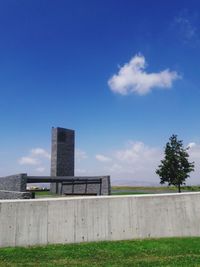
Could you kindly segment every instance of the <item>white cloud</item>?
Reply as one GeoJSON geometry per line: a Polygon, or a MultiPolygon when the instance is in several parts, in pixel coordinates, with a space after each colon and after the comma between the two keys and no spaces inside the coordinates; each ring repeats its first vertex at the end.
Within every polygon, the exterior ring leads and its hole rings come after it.
{"type": "Polygon", "coordinates": [[[29,149],[31,150],[26,154],[28,155],[23,156],[18,160],[18,164],[21,165],[20,169],[16,172],[25,172],[29,174],[30,175],[49,175],[50,169],[50,160],[51,156],[49,152],[43,148],[37,147],[36,148],[29,149]]]}
{"type": "Polygon", "coordinates": [[[112,161],[112,159],[106,156],[99,154],[98,153],[95,157],[98,161],[103,162],[108,162],[112,161]]]}
{"type": "Polygon", "coordinates": [[[156,159],[159,154],[160,157],[160,151],[158,154],[158,149],[149,147],[142,142],[129,142],[129,147],[125,149],[121,150],[115,152],[115,157],[120,161],[132,164],[133,163],[137,163],[141,162],[141,159],[143,162],[147,161],[151,161],[156,159]]]}
{"type": "Polygon", "coordinates": [[[115,163],[111,165],[108,169],[111,173],[120,172],[123,170],[122,166],[116,163],[115,163]]]}
{"type": "MultiPolygon", "coordinates": [[[[194,143],[196,142],[192,142],[188,144],[188,148],[189,148],[188,152],[192,160],[198,163],[199,167],[200,165],[200,144],[194,143]]],[[[197,165],[196,163],[195,165],[197,165]]]]}
{"type": "Polygon", "coordinates": [[[37,165],[41,163],[39,162],[38,159],[30,157],[21,157],[18,161],[19,164],[22,165],[37,165]]]}
{"type": "Polygon", "coordinates": [[[88,157],[86,152],[82,150],[78,149],[76,149],[75,152],[75,158],[79,161],[85,159],[89,158],[88,157]]]}
{"type": "Polygon", "coordinates": [[[139,54],[133,57],[130,61],[120,68],[118,74],[113,75],[109,80],[108,84],[113,92],[125,95],[133,93],[136,93],[140,95],[144,95],[148,93],[155,88],[161,88],[165,89],[167,88],[171,88],[173,81],[177,80],[177,79],[181,78],[176,71],[171,71],[167,69],[157,73],[146,73],[145,69],[147,65],[144,56],[139,54]]]}
{"type": "Polygon", "coordinates": [[[148,184],[155,183],[159,184],[159,177],[154,173],[159,164],[163,154],[163,151],[159,148],[148,146],[142,142],[138,141],[134,142],[130,141],[123,148],[112,151],[110,154],[105,156],[100,154],[96,155],[96,159],[100,159],[102,165],[97,165],[96,169],[97,169],[99,173],[107,175],[111,175],[112,182],[114,183],[118,181],[129,181],[130,183],[134,182],[138,182],[138,184],[142,184],[145,182],[148,184]]]}
{"type": "MultiPolygon", "coordinates": [[[[99,169],[102,173],[102,169],[105,174],[110,174],[112,179],[112,183],[123,184],[135,184],[140,185],[144,184],[148,185],[153,184],[159,184],[160,180],[158,176],[155,172],[160,162],[164,157],[164,151],[163,147],[158,147],[150,146],[140,141],[129,141],[126,146],[121,148],[114,151],[107,157],[113,161],[105,162],[105,166],[99,166],[99,169]]],[[[200,184],[200,180],[199,176],[200,170],[200,144],[190,142],[187,147],[189,148],[188,152],[190,157],[189,158],[189,162],[195,161],[195,171],[190,174],[191,177],[187,179],[187,184],[200,184]]]]}
{"type": "Polygon", "coordinates": [[[35,155],[36,157],[39,156],[50,159],[51,157],[50,153],[49,153],[45,150],[42,148],[35,148],[31,150],[31,154],[34,158],[35,155]]]}
{"type": "Polygon", "coordinates": [[[137,141],[136,142],[130,141],[124,149],[116,150],[113,154],[115,160],[116,168],[113,168],[113,174],[118,177],[131,178],[135,180],[139,180],[152,182],[153,181],[159,183],[159,179],[155,173],[155,171],[162,157],[162,152],[159,148],[147,146],[143,142],[137,141]]]}
{"type": "Polygon", "coordinates": [[[194,142],[190,142],[192,143],[189,143],[187,147],[190,148],[192,148],[196,146],[196,143],[194,142]]]}
{"type": "Polygon", "coordinates": [[[193,142],[192,142],[188,144],[189,149],[188,151],[189,157],[190,155],[189,160],[190,162],[194,162],[194,172],[193,172],[190,174],[191,178],[187,179],[187,183],[190,184],[191,183],[199,184],[200,186],[200,175],[199,177],[200,169],[200,144],[193,142]]]}
{"type": "Polygon", "coordinates": [[[199,29],[198,24],[199,26],[199,19],[197,15],[195,14],[190,13],[187,9],[183,9],[174,19],[172,25],[172,26],[176,31],[177,35],[180,39],[182,41],[186,44],[192,44],[192,46],[199,44],[200,40],[199,29]]]}
{"type": "Polygon", "coordinates": [[[91,164],[88,160],[87,162],[88,157],[87,153],[84,151],[80,149],[75,149],[75,161],[76,159],[75,166],[75,175],[78,176],[88,175],[88,170],[87,165],[88,163],[90,167],[91,165],[91,164]]]}
{"type": "Polygon", "coordinates": [[[175,18],[176,23],[179,24],[180,28],[181,31],[185,38],[189,40],[190,39],[191,39],[196,36],[196,27],[194,27],[191,23],[188,18],[179,16],[175,18]]]}
{"type": "Polygon", "coordinates": [[[45,149],[41,148],[32,148],[27,156],[25,156],[21,157],[18,161],[19,164],[22,165],[40,165],[41,163],[41,161],[45,160],[45,159],[49,161],[51,156],[50,155],[45,149]]]}

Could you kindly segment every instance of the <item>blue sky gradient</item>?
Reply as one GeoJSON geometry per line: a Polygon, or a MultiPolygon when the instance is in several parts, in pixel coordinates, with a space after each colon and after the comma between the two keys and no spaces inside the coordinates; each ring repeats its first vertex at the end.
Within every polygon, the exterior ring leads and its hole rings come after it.
{"type": "Polygon", "coordinates": [[[200,112],[200,78],[199,74],[200,64],[200,4],[198,0],[184,1],[175,0],[172,5],[168,2],[143,0],[137,1],[103,1],[91,0],[81,1],[61,0],[21,1],[8,0],[0,2],[0,119],[1,123],[0,142],[0,175],[7,175],[18,172],[26,172],[39,175],[49,174],[49,160],[44,152],[50,153],[51,126],[76,129],[76,175],[111,174],[112,180],[122,184],[128,181],[140,183],[158,183],[159,179],[154,172],[162,156],[163,148],[169,137],[174,133],[184,140],[185,145],[191,144],[191,160],[195,160],[196,170],[188,183],[200,183],[200,126],[199,122],[200,112]],[[108,82],[127,63],[137,55],[145,57],[147,65],[144,72],[157,74],[166,69],[176,72],[179,78],[173,80],[170,88],[153,87],[151,91],[143,95],[133,92],[123,95],[118,92],[113,92],[108,82]],[[38,153],[29,152],[37,147],[45,150],[38,153]],[[30,158],[35,160],[20,160],[23,158],[30,158]]]}

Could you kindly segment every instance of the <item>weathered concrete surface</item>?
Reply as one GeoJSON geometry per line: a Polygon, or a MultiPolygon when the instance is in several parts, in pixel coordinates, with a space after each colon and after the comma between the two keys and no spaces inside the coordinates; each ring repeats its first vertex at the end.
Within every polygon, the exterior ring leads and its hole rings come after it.
{"type": "Polygon", "coordinates": [[[47,232],[46,234],[47,228],[47,208],[48,202],[39,202],[31,200],[32,201],[26,200],[2,200],[2,202],[0,201],[0,247],[13,246],[23,246],[41,244],[47,244],[47,232]]]}
{"type": "Polygon", "coordinates": [[[170,194],[154,195],[122,196],[84,197],[34,200],[0,200],[0,247],[13,246],[18,246],[37,245],[52,243],[71,243],[87,241],[112,240],[122,240],[138,238],[157,237],[188,236],[200,236],[200,193],[184,193],[180,194],[170,194]]]}

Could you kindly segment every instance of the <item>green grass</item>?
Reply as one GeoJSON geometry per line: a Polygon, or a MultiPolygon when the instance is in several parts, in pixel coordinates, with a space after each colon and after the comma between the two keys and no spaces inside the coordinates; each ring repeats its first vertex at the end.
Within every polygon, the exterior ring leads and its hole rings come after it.
{"type": "Polygon", "coordinates": [[[6,248],[0,249],[0,267],[9,267],[36,266],[40,267],[47,266],[51,267],[56,266],[93,267],[98,266],[113,267],[120,266],[118,267],[129,266],[146,266],[150,267],[159,266],[179,266],[183,267],[194,266],[200,266],[200,238],[167,238],[163,239],[155,239],[139,240],[110,242],[87,243],[68,245],[52,245],[40,247],[22,248],[6,248]]]}
{"type": "Polygon", "coordinates": [[[112,186],[112,189],[115,190],[148,190],[146,189],[151,190],[165,190],[169,188],[171,190],[175,190],[177,189],[173,186],[174,187],[161,186],[163,187],[159,186],[151,187],[152,186],[147,187],[149,186],[112,186]]]}
{"type": "MultiPolygon", "coordinates": [[[[112,189],[112,195],[118,195],[137,194],[146,194],[165,193],[175,193],[177,192],[177,188],[174,186],[160,186],[156,187],[132,186],[113,186],[112,189]]],[[[182,186],[181,189],[182,192],[196,192],[200,191],[200,186],[182,186]]]]}
{"type": "Polygon", "coordinates": [[[116,192],[118,191],[114,191],[113,190],[112,195],[131,195],[146,194],[150,194],[146,192],[136,192],[132,191],[134,192],[130,191],[124,191],[116,192]]]}
{"type": "MultiPolygon", "coordinates": [[[[177,192],[177,188],[173,186],[168,187],[168,186],[151,187],[137,186],[113,186],[111,192],[112,195],[129,195],[146,194],[165,193],[175,193],[177,192]]],[[[51,193],[52,192],[46,191],[42,191],[44,192],[36,192],[35,195],[36,198],[57,197],[59,197],[59,195],[51,193]]],[[[182,192],[195,192],[200,191],[200,186],[183,186],[182,188],[182,192]]]]}
{"type": "Polygon", "coordinates": [[[51,197],[58,197],[58,195],[50,192],[51,191],[41,191],[39,192],[35,192],[35,196],[36,198],[51,197]]]}
{"type": "MultiPolygon", "coordinates": [[[[173,186],[157,186],[153,187],[149,186],[112,186],[112,190],[141,190],[158,191],[156,190],[163,191],[177,191],[177,187],[173,186]]],[[[183,186],[180,188],[184,191],[200,191],[200,186],[183,186]]]]}

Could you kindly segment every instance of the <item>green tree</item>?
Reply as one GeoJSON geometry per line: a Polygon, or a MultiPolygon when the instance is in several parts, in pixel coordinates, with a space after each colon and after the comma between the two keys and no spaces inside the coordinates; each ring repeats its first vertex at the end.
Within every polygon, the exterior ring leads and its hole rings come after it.
{"type": "Polygon", "coordinates": [[[189,156],[188,152],[187,152],[189,148],[184,149],[183,145],[183,141],[177,139],[177,135],[173,135],[169,138],[169,142],[167,142],[164,153],[164,158],[165,159],[161,160],[161,163],[156,171],[156,174],[158,174],[160,178],[160,183],[163,184],[167,182],[169,186],[170,185],[173,185],[177,187],[178,187],[178,191],[180,194],[181,190],[181,184],[185,184],[185,180],[189,177],[189,173],[193,171],[194,171],[194,162],[189,162],[188,160],[189,156]]]}

